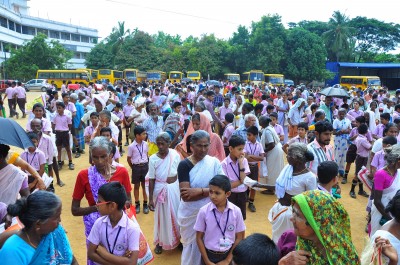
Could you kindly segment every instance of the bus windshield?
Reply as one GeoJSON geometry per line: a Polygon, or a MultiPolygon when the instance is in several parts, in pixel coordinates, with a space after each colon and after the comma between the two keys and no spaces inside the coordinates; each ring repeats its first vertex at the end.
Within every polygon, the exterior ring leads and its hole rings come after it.
{"type": "Polygon", "coordinates": [[[187,77],[199,77],[199,74],[197,73],[189,73],[188,72],[187,77]]]}
{"type": "Polygon", "coordinates": [[[121,71],[114,71],[113,74],[114,74],[114,78],[122,78],[123,76],[123,72],[121,71]]]}
{"type": "Polygon", "coordinates": [[[227,75],[227,80],[232,81],[239,81],[239,76],[237,75],[227,75]]]}
{"type": "Polygon", "coordinates": [[[250,81],[262,81],[264,76],[263,73],[250,73],[250,81]]]}
{"type": "Polygon", "coordinates": [[[181,74],[179,73],[171,73],[170,76],[170,78],[174,78],[179,79],[181,78],[181,74]]]}
{"type": "Polygon", "coordinates": [[[127,79],[135,79],[136,77],[136,71],[125,71],[125,75],[127,79]]]}
{"type": "Polygon", "coordinates": [[[371,86],[381,86],[381,81],[378,79],[368,79],[367,82],[368,85],[371,86]]]}
{"type": "Polygon", "coordinates": [[[99,69],[99,74],[102,75],[110,75],[111,74],[111,70],[107,69],[101,69],[100,71],[99,69]]]}
{"type": "Polygon", "coordinates": [[[284,83],[284,81],[282,77],[269,77],[269,82],[272,84],[280,84],[284,83]]]}
{"type": "Polygon", "coordinates": [[[147,73],[147,78],[150,79],[159,79],[161,78],[161,74],[159,73],[147,73]]]}

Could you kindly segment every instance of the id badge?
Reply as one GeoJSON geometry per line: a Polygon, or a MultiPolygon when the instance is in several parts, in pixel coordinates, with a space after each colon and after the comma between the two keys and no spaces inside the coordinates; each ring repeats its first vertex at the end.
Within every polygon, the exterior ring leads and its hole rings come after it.
{"type": "Polygon", "coordinates": [[[219,245],[220,249],[221,249],[225,250],[230,248],[232,245],[232,243],[229,239],[225,238],[221,238],[219,241],[219,245]]]}

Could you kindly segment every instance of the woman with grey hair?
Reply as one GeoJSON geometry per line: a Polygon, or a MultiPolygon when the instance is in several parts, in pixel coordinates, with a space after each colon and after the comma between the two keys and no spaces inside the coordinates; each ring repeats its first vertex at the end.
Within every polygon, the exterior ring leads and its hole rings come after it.
{"type": "Polygon", "coordinates": [[[195,113],[201,113],[205,115],[210,122],[211,123],[213,123],[213,119],[211,114],[206,108],[204,101],[198,101],[195,106],[194,111],[195,109],[195,113]]]}
{"type": "MultiPolygon", "coordinates": [[[[92,162],[93,165],[86,169],[81,170],[78,175],[76,180],[71,208],[72,215],[77,216],[83,216],[86,237],[89,235],[94,223],[100,216],[97,210],[96,205],[98,198],[98,191],[101,186],[111,181],[118,181],[124,186],[128,197],[127,206],[130,207],[131,199],[131,192],[132,188],[130,182],[129,173],[125,167],[112,164],[113,156],[111,142],[105,137],[96,137],[91,141],[89,146],[92,162]],[[84,196],[87,200],[89,206],[85,207],[81,207],[81,201],[84,196]]],[[[92,261],[88,260],[88,264],[94,264],[92,261]]]]}
{"type": "Polygon", "coordinates": [[[309,190],[317,189],[317,177],[306,167],[306,163],[314,160],[313,154],[308,150],[307,145],[300,143],[293,143],[288,147],[287,159],[288,163],[281,172],[276,182],[275,190],[278,200],[270,210],[268,218],[272,225],[272,239],[277,243],[282,234],[289,229],[293,228],[293,224],[290,220],[292,213],[291,200],[293,196],[297,195],[309,190]]]}
{"type": "Polygon", "coordinates": [[[190,145],[193,152],[190,156],[181,161],[178,166],[178,175],[181,199],[178,211],[178,223],[180,227],[181,239],[183,246],[183,250],[181,260],[181,265],[201,265],[201,255],[196,242],[196,232],[193,228],[200,208],[210,202],[209,193],[209,182],[214,176],[224,174],[220,162],[217,158],[207,155],[210,147],[210,136],[206,131],[198,130],[192,134],[190,141],[190,145]]]}
{"type": "Polygon", "coordinates": [[[12,216],[17,216],[24,226],[20,231],[16,230],[5,236],[9,236],[2,247],[0,253],[1,264],[78,264],[74,256],[64,229],[60,224],[61,209],[62,205],[60,198],[56,195],[50,192],[42,191],[37,191],[26,198],[22,198],[16,201],[15,204],[10,204],[7,209],[8,214],[12,216]]]}
{"type": "Polygon", "coordinates": [[[171,250],[177,247],[180,242],[180,236],[177,218],[177,214],[180,201],[179,183],[177,180],[177,171],[180,161],[180,157],[177,151],[169,148],[171,140],[169,134],[164,132],[157,136],[156,141],[158,152],[149,157],[149,168],[148,172],[149,178],[149,204],[150,210],[154,211],[154,243],[156,246],[154,252],[157,254],[161,254],[163,249],[166,250],[171,250]]]}
{"type": "Polygon", "coordinates": [[[389,213],[385,211],[385,208],[389,202],[400,188],[400,178],[399,173],[400,165],[400,145],[398,144],[391,147],[385,149],[385,158],[386,166],[376,172],[374,176],[374,183],[373,204],[371,210],[371,229],[370,234],[372,235],[378,230],[388,221],[392,219],[392,217],[389,213]]]}

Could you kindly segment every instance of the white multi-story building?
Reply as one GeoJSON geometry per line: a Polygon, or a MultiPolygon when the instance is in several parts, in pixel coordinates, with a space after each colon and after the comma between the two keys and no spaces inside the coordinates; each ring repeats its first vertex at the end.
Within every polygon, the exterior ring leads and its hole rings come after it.
{"type": "Polygon", "coordinates": [[[95,45],[98,41],[98,33],[97,29],[93,29],[65,23],[34,17],[29,15],[28,0],[0,0],[0,64],[10,57],[9,46],[17,48],[25,42],[30,40],[40,32],[48,36],[48,40],[57,40],[67,49],[73,52],[73,58],[68,61],[67,68],[85,68],[85,57],[95,45]]]}

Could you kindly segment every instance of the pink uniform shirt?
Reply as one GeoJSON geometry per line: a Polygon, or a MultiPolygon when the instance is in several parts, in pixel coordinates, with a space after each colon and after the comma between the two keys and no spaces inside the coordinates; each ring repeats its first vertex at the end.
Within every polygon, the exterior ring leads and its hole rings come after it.
{"type": "Polygon", "coordinates": [[[381,169],[386,165],[385,160],[384,158],[385,154],[384,150],[380,150],[382,151],[377,152],[374,156],[371,162],[371,166],[374,166],[377,170],[381,169]]]}
{"type": "Polygon", "coordinates": [[[64,114],[62,116],[57,113],[55,117],[54,116],[53,124],[55,124],[55,130],[58,131],[69,131],[69,129],[68,125],[72,124],[72,119],[68,116],[64,114]]]}
{"type": "Polygon", "coordinates": [[[364,135],[361,135],[359,134],[354,142],[354,143],[357,147],[357,155],[364,157],[368,157],[371,146],[370,142],[367,139],[364,135]]]}
{"type": "Polygon", "coordinates": [[[224,142],[224,146],[228,146],[229,142],[230,139],[232,135],[235,130],[234,126],[233,127],[232,123],[231,123],[226,126],[223,134],[223,138],[226,138],[227,140],[225,144],[224,142]]]}
{"type": "MultiPolygon", "coordinates": [[[[248,154],[249,155],[261,156],[265,153],[261,144],[261,143],[257,141],[253,144],[252,142],[248,141],[247,140],[244,149],[244,153],[248,154]]],[[[252,165],[259,163],[257,162],[248,162],[250,164],[254,164],[252,165]]]]}
{"type": "MultiPolygon", "coordinates": [[[[240,176],[239,165],[238,159],[236,162],[233,162],[229,154],[221,163],[222,169],[225,174],[230,180],[232,182],[239,180],[240,180],[240,176]]],[[[230,191],[237,193],[244,192],[248,189],[246,185],[242,184],[230,191]]],[[[245,174],[248,175],[250,174],[250,170],[247,159],[245,157],[243,161],[243,166],[245,170],[245,174]]]]}
{"type": "Polygon", "coordinates": [[[95,245],[101,245],[105,247],[109,253],[118,256],[123,256],[127,250],[132,251],[139,251],[140,227],[127,217],[127,216],[124,212],[122,217],[116,226],[112,227],[108,215],[98,218],[94,224],[90,233],[88,237],[88,241],[95,245]]]}
{"type": "Polygon", "coordinates": [[[129,117],[131,113],[135,107],[132,105],[128,106],[130,105],[127,105],[123,107],[123,113],[125,117],[129,117]]]}
{"type": "Polygon", "coordinates": [[[135,140],[133,143],[128,146],[128,157],[132,158],[131,159],[132,164],[136,164],[147,163],[148,161],[148,146],[147,142],[142,141],[141,145],[140,143],[139,145],[135,140]]]}
{"type": "Polygon", "coordinates": [[[235,241],[236,237],[236,233],[242,232],[246,230],[241,211],[238,207],[227,200],[227,205],[222,214],[211,201],[202,207],[200,209],[197,216],[196,222],[194,226],[194,230],[204,233],[204,244],[206,249],[218,252],[223,252],[230,249],[235,241]],[[230,246],[221,246],[220,241],[225,238],[225,242],[230,242],[230,246]],[[218,222],[221,228],[220,230],[218,222]]]}
{"type": "Polygon", "coordinates": [[[23,160],[24,160],[37,171],[41,170],[40,169],[40,166],[46,163],[46,161],[44,153],[38,149],[37,149],[32,153],[31,153],[28,151],[23,152],[20,156],[23,160]]]}
{"type": "Polygon", "coordinates": [[[42,137],[41,137],[38,145],[38,149],[44,153],[45,157],[45,159],[48,165],[52,165],[53,163],[54,149],[51,137],[45,134],[42,134],[42,137]]]}
{"type": "Polygon", "coordinates": [[[14,87],[8,87],[5,92],[7,95],[7,97],[8,99],[12,99],[15,93],[16,87],[12,88],[14,87]]]}
{"type": "Polygon", "coordinates": [[[275,130],[275,132],[279,135],[277,136],[284,135],[284,131],[281,125],[277,124],[276,124],[273,126],[275,130]]]}

